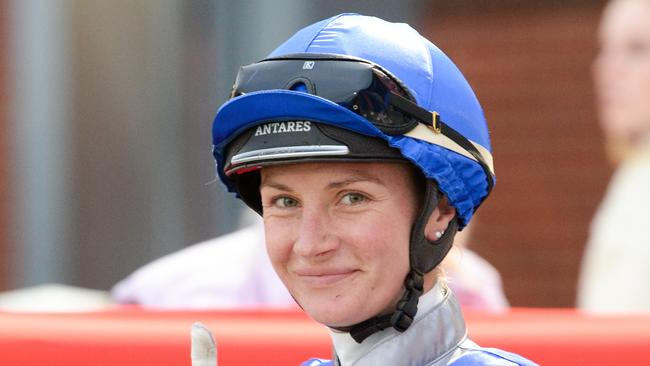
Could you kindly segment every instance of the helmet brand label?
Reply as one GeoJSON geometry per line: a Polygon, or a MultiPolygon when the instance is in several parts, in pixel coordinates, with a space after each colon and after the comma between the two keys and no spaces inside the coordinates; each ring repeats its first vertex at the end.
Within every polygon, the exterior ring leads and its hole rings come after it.
{"type": "Polygon", "coordinates": [[[307,132],[311,130],[311,121],[289,121],[287,122],[278,122],[270,123],[258,126],[255,132],[254,136],[262,136],[272,134],[292,132],[307,132]]]}
{"type": "Polygon", "coordinates": [[[315,65],[315,61],[305,61],[303,65],[302,69],[306,70],[310,70],[313,69],[314,65],[315,65]]]}

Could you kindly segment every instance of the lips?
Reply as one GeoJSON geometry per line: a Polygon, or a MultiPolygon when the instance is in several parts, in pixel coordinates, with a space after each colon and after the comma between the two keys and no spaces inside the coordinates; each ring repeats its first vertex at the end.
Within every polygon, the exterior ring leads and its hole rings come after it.
{"type": "Polygon", "coordinates": [[[313,269],[302,269],[294,271],[298,278],[304,283],[310,286],[317,287],[324,287],[331,286],[354,276],[359,272],[357,269],[348,268],[330,269],[313,269]]]}

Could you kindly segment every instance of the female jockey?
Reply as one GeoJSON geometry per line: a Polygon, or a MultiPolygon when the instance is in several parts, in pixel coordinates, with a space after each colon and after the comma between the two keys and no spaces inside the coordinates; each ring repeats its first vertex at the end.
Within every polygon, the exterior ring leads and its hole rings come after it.
{"type": "Polygon", "coordinates": [[[262,61],[240,68],[229,101],[218,110],[213,127],[214,152],[221,181],[264,218],[267,251],[276,272],[295,300],[310,317],[329,328],[334,348],[333,361],[311,359],[303,365],[534,365],[522,357],[501,350],[481,348],[468,338],[463,316],[438,267],[452,245],[455,233],[469,223],[477,208],[489,194],[495,181],[488,130],[483,112],[468,82],[448,57],[409,26],[355,14],[343,14],[321,21],[299,31],[262,61]]]}

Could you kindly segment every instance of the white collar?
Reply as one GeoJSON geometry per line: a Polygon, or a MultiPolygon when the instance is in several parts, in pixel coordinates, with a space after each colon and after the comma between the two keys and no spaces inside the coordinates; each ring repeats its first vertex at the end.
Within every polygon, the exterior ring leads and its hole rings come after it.
{"type": "Polygon", "coordinates": [[[391,328],[375,333],[359,344],[348,333],[329,329],[336,354],[343,366],[354,366],[385,364],[390,365],[435,365],[437,360],[449,358],[460,343],[467,338],[465,325],[459,305],[449,290],[445,288],[438,282],[432,289],[420,297],[417,314],[413,323],[403,334],[391,328]]]}

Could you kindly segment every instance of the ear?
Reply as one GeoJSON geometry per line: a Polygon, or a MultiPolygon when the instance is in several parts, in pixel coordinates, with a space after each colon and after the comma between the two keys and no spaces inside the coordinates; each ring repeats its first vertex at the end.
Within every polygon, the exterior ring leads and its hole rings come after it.
{"type": "Polygon", "coordinates": [[[433,210],[425,227],[425,237],[430,241],[435,241],[439,239],[436,235],[436,232],[445,232],[449,223],[456,215],[456,209],[449,204],[446,197],[443,196],[439,201],[437,207],[433,210]]]}

